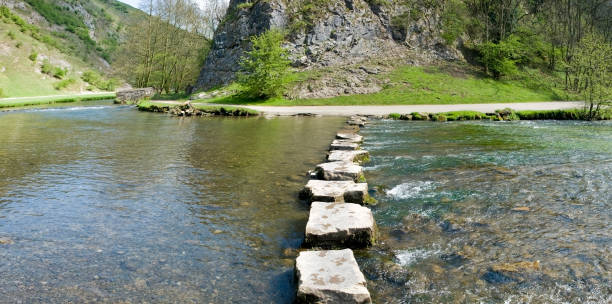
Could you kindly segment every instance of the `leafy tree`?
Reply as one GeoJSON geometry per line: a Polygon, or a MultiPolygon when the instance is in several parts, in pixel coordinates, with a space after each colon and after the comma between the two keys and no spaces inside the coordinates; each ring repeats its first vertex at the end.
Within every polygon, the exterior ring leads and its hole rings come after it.
{"type": "Polygon", "coordinates": [[[290,61],[288,58],[288,52],[282,45],[285,35],[283,31],[275,29],[271,29],[260,35],[251,38],[252,45],[252,49],[245,54],[240,63],[243,70],[238,78],[238,82],[246,88],[246,92],[249,96],[257,98],[267,98],[280,96],[284,93],[285,87],[289,80],[289,71],[290,61]]]}
{"type": "Polygon", "coordinates": [[[494,78],[498,79],[502,76],[509,76],[514,74],[518,71],[516,63],[523,58],[521,51],[524,47],[519,41],[517,36],[512,35],[507,39],[498,43],[490,42],[485,43],[479,46],[478,49],[481,55],[481,62],[485,68],[485,72],[491,74],[494,78]]]}
{"type": "Polygon", "coordinates": [[[585,114],[587,119],[595,119],[600,115],[601,111],[608,110],[612,102],[612,46],[604,40],[601,36],[593,34],[589,34],[580,41],[577,48],[571,65],[570,70],[575,76],[578,87],[585,99],[585,114]]]}

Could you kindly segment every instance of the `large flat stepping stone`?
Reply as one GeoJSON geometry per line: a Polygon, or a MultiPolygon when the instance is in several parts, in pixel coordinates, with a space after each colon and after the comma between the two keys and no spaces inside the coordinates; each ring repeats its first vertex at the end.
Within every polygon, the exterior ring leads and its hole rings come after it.
{"type": "Polygon", "coordinates": [[[363,168],[360,166],[352,162],[346,162],[339,161],[333,162],[324,163],[317,165],[315,169],[315,173],[318,179],[333,181],[359,181],[363,176],[363,168]]]}
{"type": "Polygon", "coordinates": [[[301,193],[301,197],[310,201],[333,202],[343,202],[360,204],[364,204],[364,201],[368,193],[368,187],[367,183],[356,183],[352,181],[336,181],[314,180],[310,180],[301,193]]]}
{"type": "Polygon", "coordinates": [[[298,281],[297,303],[371,303],[371,298],[366,286],[366,281],[354,257],[352,250],[348,249],[342,250],[312,251],[305,251],[301,252],[297,259],[295,268],[298,281]]]}
{"type": "Polygon", "coordinates": [[[306,228],[305,245],[309,247],[334,248],[363,248],[371,246],[374,242],[375,236],[375,222],[371,210],[360,205],[349,203],[337,203],[313,202],[311,206],[309,218],[306,228]]]}
{"type": "Polygon", "coordinates": [[[336,139],[349,141],[352,142],[357,143],[361,143],[363,140],[363,136],[360,135],[355,133],[339,133],[336,135],[336,139]]]}
{"type": "Polygon", "coordinates": [[[330,150],[358,150],[359,148],[359,144],[351,141],[343,140],[334,140],[330,146],[330,150]]]}
{"type": "Polygon", "coordinates": [[[328,154],[327,160],[331,162],[337,161],[352,162],[360,162],[369,159],[369,155],[368,151],[362,150],[349,150],[351,151],[343,150],[333,150],[328,154]]]}

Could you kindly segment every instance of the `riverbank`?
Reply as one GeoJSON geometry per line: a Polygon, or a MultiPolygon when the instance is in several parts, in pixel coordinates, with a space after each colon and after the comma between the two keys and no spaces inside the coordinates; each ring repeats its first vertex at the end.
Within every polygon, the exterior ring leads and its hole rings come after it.
{"type": "Polygon", "coordinates": [[[52,95],[44,96],[24,97],[4,98],[0,99],[0,109],[5,108],[14,108],[30,106],[60,103],[69,103],[83,101],[106,100],[115,98],[116,94],[113,92],[102,92],[100,93],[72,94],[70,95],[52,95]]]}
{"type": "Polygon", "coordinates": [[[150,101],[143,101],[137,104],[137,108],[141,111],[151,112],[168,113],[175,116],[245,116],[243,117],[252,116],[256,116],[260,115],[259,111],[247,108],[231,106],[219,105],[195,104],[180,102],[150,101]]]}
{"type": "MultiPolygon", "coordinates": [[[[376,116],[394,118],[398,119],[404,115],[404,118],[410,117],[410,113],[433,113],[425,115],[429,117],[433,114],[451,112],[449,116],[453,116],[460,112],[475,112],[482,113],[483,118],[488,113],[494,113],[503,109],[511,109],[515,111],[520,111],[525,113],[524,120],[529,116],[535,119],[558,119],[556,118],[542,118],[551,116],[547,113],[553,111],[567,111],[571,112],[576,111],[585,105],[581,102],[550,102],[491,104],[466,104],[444,105],[399,105],[385,106],[383,105],[375,106],[290,106],[292,107],[280,106],[223,105],[192,102],[191,105],[195,107],[204,108],[209,107],[213,109],[218,108],[242,109],[256,111],[264,115],[283,116],[313,115],[330,116],[350,116],[357,115],[376,116]]],[[[138,108],[144,111],[163,112],[167,112],[173,107],[184,105],[184,102],[178,101],[153,101],[149,102],[141,102],[138,108]],[[156,110],[163,107],[163,111],[156,110]]]]}

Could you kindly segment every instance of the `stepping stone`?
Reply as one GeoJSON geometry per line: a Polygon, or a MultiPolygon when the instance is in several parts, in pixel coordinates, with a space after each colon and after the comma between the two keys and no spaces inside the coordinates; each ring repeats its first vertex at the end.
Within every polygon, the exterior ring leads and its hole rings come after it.
{"type": "Polygon", "coordinates": [[[367,118],[359,116],[353,116],[346,122],[350,125],[353,126],[357,126],[361,127],[365,126],[366,122],[367,122],[367,118]]]}
{"type": "Polygon", "coordinates": [[[369,159],[369,155],[368,151],[362,150],[353,150],[349,151],[345,150],[333,150],[328,154],[327,160],[331,162],[336,161],[354,162],[358,162],[365,161],[369,159]]]}
{"type": "Polygon", "coordinates": [[[347,122],[349,125],[353,126],[364,127],[366,123],[365,121],[359,120],[351,120],[347,122]]]}
{"type": "Polygon", "coordinates": [[[363,140],[363,136],[360,135],[355,133],[339,133],[336,135],[336,139],[344,140],[356,143],[361,143],[363,140]]]}
{"type": "Polygon", "coordinates": [[[330,150],[358,150],[359,148],[359,144],[350,141],[344,140],[334,140],[331,145],[330,150]]]}
{"type": "Polygon", "coordinates": [[[334,162],[323,163],[316,166],[315,171],[316,175],[318,179],[326,180],[341,181],[359,181],[363,176],[363,168],[360,166],[352,162],[347,162],[338,161],[334,162]]]}
{"type": "Polygon", "coordinates": [[[310,180],[302,191],[300,196],[304,199],[307,199],[311,201],[332,202],[343,202],[360,204],[364,204],[364,202],[368,193],[368,187],[367,183],[356,183],[352,181],[334,181],[314,180],[310,180]]]}
{"type": "Polygon", "coordinates": [[[363,248],[371,246],[374,242],[375,236],[375,222],[372,213],[370,209],[356,204],[346,203],[337,203],[313,202],[311,206],[309,218],[306,228],[305,244],[309,247],[336,248],[363,248]]]}
{"type": "Polygon", "coordinates": [[[366,287],[366,281],[354,257],[352,250],[348,249],[342,250],[316,251],[304,251],[297,257],[295,269],[298,281],[297,303],[371,303],[371,298],[369,292],[366,287]]]}

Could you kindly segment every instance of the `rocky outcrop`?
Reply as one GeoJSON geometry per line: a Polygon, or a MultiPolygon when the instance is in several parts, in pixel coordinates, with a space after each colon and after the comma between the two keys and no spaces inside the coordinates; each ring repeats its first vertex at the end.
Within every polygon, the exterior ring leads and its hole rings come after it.
{"type": "MultiPolygon", "coordinates": [[[[392,58],[396,62],[414,63],[436,59],[455,59],[460,56],[454,49],[445,47],[435,29],[439,18],[424,11],[423,18],[404,25],[394,25],[393,19],[405,15],[409,9],[401,5],[389,4],[374,4],[378,1],[355,0],[329,1],[323,7],[319,5],[304,11],[305,0],[289,1],[278,0],[260,1],[231,0],[226,18],[215,34],[212,50],[205,62],[196,86],[197,89],[207,89],[226,84],[233,80],[239,68],[239,61],[244,52],[250,45],[250,37],[262,33],[271,28],[286,28],[289,32],[289,40],[285,47],[290,51],[293,66],[305,69],[321,67],[341,67],[352,66],[373,59],[379,60],[392,58]]],[[[380,90],[383,84],[369,81],[367,75],[378,74],[376,68],[365,66],[359,66],[344,73],[346,77],[321,78],[326,87],[334,88],[326,95],[338,95],[356,93],[371,93],[380,90]]],[[[297,96],[322,97],[316,90],[309,91],[305,87],[297,89],[297,96]]]]}
{"type": "Polygon", "coordinates": [[[256,35],[260,34],[271,28],[284,28],[286,24],[285,5],[280,1],[257,1],[248,8],[239,8],[240,5],[251,1],[243,0],[231,0],[225,20],[219,26],[214,36],[212,48],[205,62],[195,87],[198,89],[209,89],[221,85],[227,84],[234,79],[236,73],[239,69],[239,61],[245,50],[249,49],[250,43],[250,37],[256,35]]]}

